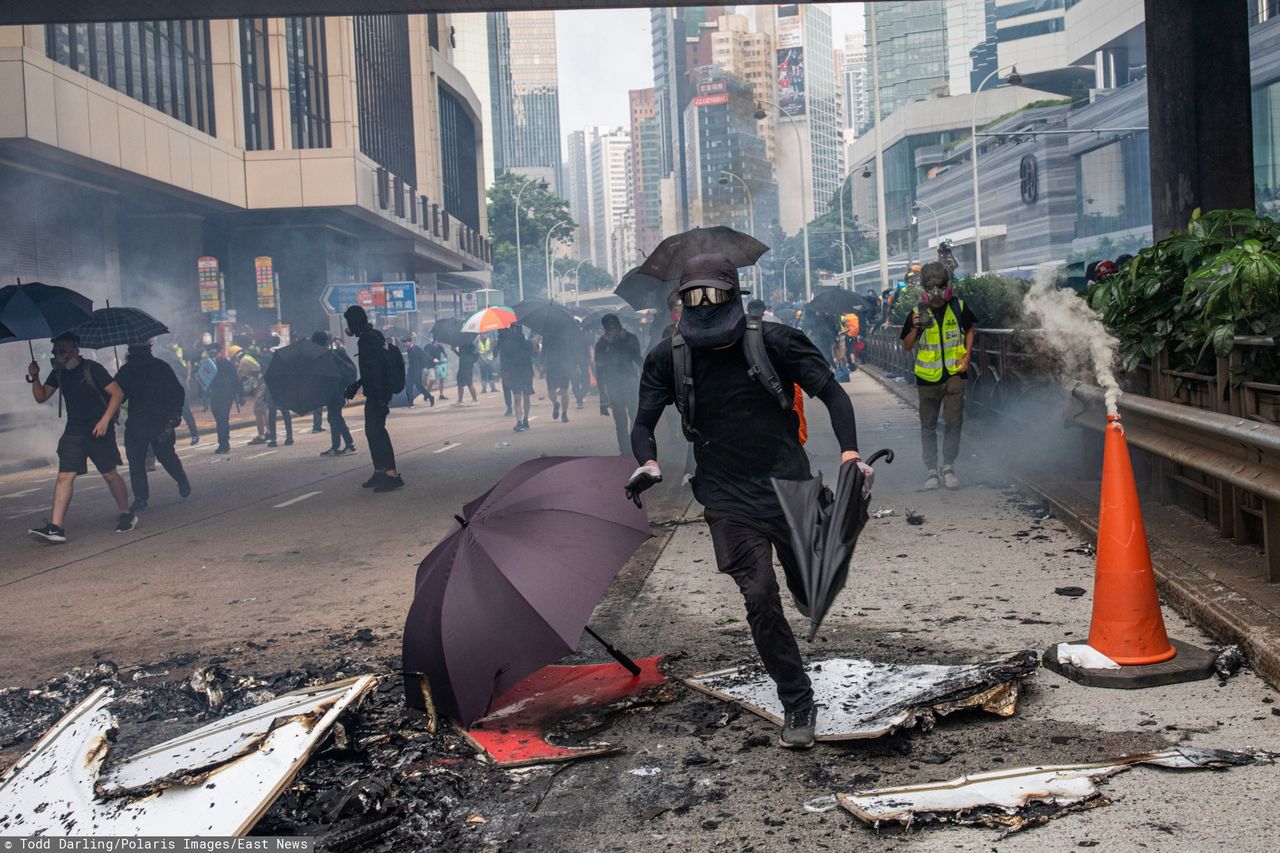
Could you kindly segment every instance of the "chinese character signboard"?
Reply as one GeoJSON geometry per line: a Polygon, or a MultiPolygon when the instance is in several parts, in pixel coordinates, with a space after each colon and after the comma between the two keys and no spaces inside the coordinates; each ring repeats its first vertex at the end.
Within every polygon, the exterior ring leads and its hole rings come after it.
{"type": "Polygon", "coordinates": [[[340,315],[350,305],[360,305],[367,310],[374,309],[390,314],[407,313],[417,311],[416,296],[416,284],[412,282],[380,282],[376,283],[356,283],[329,285],[325,290],[321,298],[321,304],[330,315],[340,315]]]}
{"type": "Polygon", "coordinates": [[[261,256],[254,259],[257,300],[258,308],[274,309],[276,305],[276,297],[272,258],[267,256],[261,256]]]}
{"type": "Polygon", "coordinates": [[[462,310],[468,313],[475,313],[478,309],[478,303],[477,294],[472,291],[466,291],[461,294],[462,310]]]}
{"type": "Polygon", "coordinates": [[[197,258],[198,281],[201,311],[207,313],[221,311],[223,307],[220,296],[219,279],[219,263],[217,259],[209,256],[197,258]]]}

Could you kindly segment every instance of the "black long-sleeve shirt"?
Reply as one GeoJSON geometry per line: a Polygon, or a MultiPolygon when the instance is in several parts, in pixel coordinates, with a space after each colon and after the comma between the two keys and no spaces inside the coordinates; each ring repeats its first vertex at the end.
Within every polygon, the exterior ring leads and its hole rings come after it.
{"type": "Polygon", "coordinates": [[[392,396],[385,384],[384,370],[386,345],[384,336],[378,330],[368,329],[358,336],[358,347],[357,360],[360,376],[359,383],[367,400],[383,403],[389,402],[392,396]]]}

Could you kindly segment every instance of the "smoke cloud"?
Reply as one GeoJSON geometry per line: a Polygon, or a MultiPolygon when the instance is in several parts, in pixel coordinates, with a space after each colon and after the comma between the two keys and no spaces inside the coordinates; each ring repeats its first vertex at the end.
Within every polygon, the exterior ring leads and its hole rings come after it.
{"type": "Polygon", "coordinates": [[[1097,313],[1072,290],[1055,286],[1056,266],[1046,263],[1038,269],[1032,285],[1023,302],[1024,315],[1030,324],[1043,330],[1044,334],[1034,340],[1033,345],[1049,350],[1059,363],[1064,374],[1074,378],[1091,377],[1104,391],[1108,415],[1115,415],[1121,390],[1114,371],[1116,339],[1110,335],[1097,313]]]}

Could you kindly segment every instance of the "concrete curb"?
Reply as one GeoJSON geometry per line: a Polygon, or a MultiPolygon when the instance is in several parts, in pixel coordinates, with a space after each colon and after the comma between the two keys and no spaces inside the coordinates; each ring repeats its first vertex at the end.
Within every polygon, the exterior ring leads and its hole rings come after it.
{"type": "MultiPolygon", "coordinates": [[[[1166,603],[1223,644],[1238,644],[1245,652],[1250,666],[1271,685],[1280,687],[1280,618],[1239,591],[1216,580],[1211,571],[1189,562],[1147,532],[1158,588],[1166,603]]],[[[1023,490],[1049,502],[1058,516],[1080,536],[1097,541],[1097,521],[1093,508],[1083,506],[1055,489],[1052,484],[1017,475],[1014,482],[1023,490]]],[[[917,400],[910,387],[895,382],[876,367],[861,367],[872,377],[905,402],[914,406],[917,400]]]]}

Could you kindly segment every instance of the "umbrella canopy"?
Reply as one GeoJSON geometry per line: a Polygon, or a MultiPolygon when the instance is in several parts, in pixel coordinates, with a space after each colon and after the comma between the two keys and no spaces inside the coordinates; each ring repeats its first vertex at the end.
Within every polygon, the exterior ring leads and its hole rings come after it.
{"type": "MultiPolygon", "coordinates": [[[[851,461],[841,465],[834,493],[822,484],[821,474],[808,480],[771,480],[790,528],[790,536],[810,610],[810,642],[814,638],[835,597],[845,585],[852,556],[858,538],[868,519],[869,496],[863,497],[864,475],[856,463],[851,461]]],[[[883,456],[889,464],[894,460],[892,450],[881,450],[871,456],[865,464],[872,465],[883,456]]]]}
{"type": "Polygon", "coordinates": [[[665,312],[667,308],[667,296],[678,286],[678,280],[666,281],[642,272],[635,267],[624,275],[613,292],[626,301],[629,305],[638,310],[654,309],[665,312]]]}
{"type": "Polygon", "coordinates": [[[805,306],[806,310],[815,313],[821,313],[839,315],[866,310],[868,306],[867,299],[844,288],[827,288],[822,290],[805,306]]]}
{"type": "Polygon", "coordinates": [[[48,339],[89,322],[92,318],[92,301],[75,291],[38,282],[0,287],[0,321],[9,331],[7,338],[14,340],[48,339]]]}
{"type": "Polygon", "coordinates": [[[627,458],[619,457],[541,457],[518,465],[487,493],[463,506],[458,528],[442,540],[421,563],[417,573],[414,598],[405,626],[403,652],[407,702],[411,707],[426,708],[420,676],[425,676],[435,710],[467,726],[485,714],[492,700],[535,671],[575,651],[589,617],[618,571],[650,533],[646,513],[626,498],[621,487],[635,464],[627,458]]]}
{"type": "Polygon", "coordinates": [[[165,325],[140,309],[125,307],[107,307],[93,311],[92,320],[74,329],[80,340],[80,346],[91,349],[141,344],[170,331],[165,325]]]}
{"type": "MultiPolygon", "coordinates": [[[[635,271],[663,281],[678,281],[684,266],[693,257],[704,254],[724,255],[738,268],[752,266],[765,252],[769,251],[769,247],[753,237],[725,226],[715,226],[708,228],[696,228],[664,239],[635,271]]],[[[662,306],[648,305],[642,307],[665,307],[665,302],[662,306]]]]}
{"type": "Polygon", "coordinates": [[[475,340],[475,335],[462,331],[463,320],[455,317],[438,319],[431,329],[431,333],[435,340],[447,346],[465,346],[475,340]]]}
{"type": "Polygon", "coordinates": [[[412,336],[411,331],[404,327],[389,327],[382,330],[383,337],[388,339],[393,338],[403,341],[408,341],[412,336]]]}
{"type": "Polygon", "coordinates": [[[516,315],[511,309],[503,307],[492,307],[479,311],[468,318],[461,328],[462,332],[481,334],[506,328],[516,321],[516,315]]]}
{"type": "Polygon", "coordinates": [[[555,303],[542,299],[526,299],[512,308],[520,323],[541,335],[554,337],[569,334],[577,330],[578,326],[577,321],[567,309],[555,303]]]}
{"type": "Polygon", "coordinates": [[[601,331],[601,321],[604,316],[611,314],[617,316],[624,325],[630,324],[636,326],[643,315],[629,307],[621,308],[595,308],[580,318],[583,328],[589,332],[596,333],[601,331]]]}
{"type": "Polygon", "coordinates": [[[265,374],[264,379],[276,405],[285,407],[299,414],[306,414],[332,402],[343,377],[343,371],[335,353],[308,340],[300,340],[274,352],[265,374]]]}
{"type": "Polygon", "coordinates": [[[10,329],[2,323],[0,323],[0,343],[5,342],[10,339],[16,339],[16,337],[10,329]]]}

